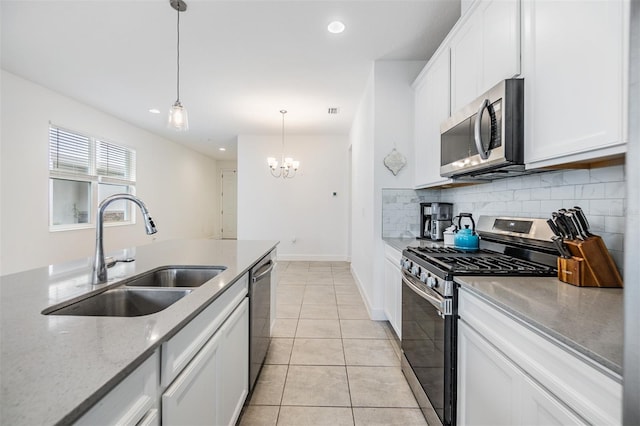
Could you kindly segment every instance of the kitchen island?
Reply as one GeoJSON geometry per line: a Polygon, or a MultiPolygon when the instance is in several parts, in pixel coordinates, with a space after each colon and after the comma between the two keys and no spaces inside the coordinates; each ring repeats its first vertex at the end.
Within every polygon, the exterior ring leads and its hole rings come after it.
{"type": "Polygon", "coordinates": [[[95,290],[90,283],[91,262],[89,258],[0,277],[1,343],[0,373],[1,387],[0,425],[66,424],[74,422],[155,352],[159,346],[173,336],[243,276],[263,257],[276,247],[277,241],[175,240],[108,253],[115,258],[135,258],[134,262],[117,264],[108,270],[109,282],[98,286],[109,286],[121,280],[162,266],[175,265],[225,266],[226,270],[169,307],[157,313],[138,317],[98,317],[42,315],[44,309],[95,290]]]}

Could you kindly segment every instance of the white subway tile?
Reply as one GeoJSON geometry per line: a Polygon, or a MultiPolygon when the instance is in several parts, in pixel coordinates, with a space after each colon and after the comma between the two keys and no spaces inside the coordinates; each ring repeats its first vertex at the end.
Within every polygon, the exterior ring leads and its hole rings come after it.
{"type": "Polygon", "coordinates": [[[540,175],[541,186],[546,187],[550,187],[548,186],[554,187],[558,186],[563,185],[564,181],[563,180],[563,172],[547,172],[549,173],[544,173],[540,175]]]}
{"type": "Polygon", "coordinates": [[[624,181],[624,166],[620,165],[621,166],[616,166],[600,168],[590,169],[590,182],[611,182],[624,181]]]}
{"type": "Polygon", "coordinates": [[[589,214],[596,214],[606,216],[624,216],[624,208],[623,201],[618,199],[613,199],[609,200],[589,200],[589,214]]]}
{"type": "Polygon", "coordinates": [[[549,188],[532,188],[531,191],[531,200],[547,200],[551,198],[551,189],[549,188]]]}
{"type": "Polygon", "coordinates": [[[585,184],[590,182],[590,174],[588,169],[579,169],[575,170],[568,170],[563,173],[563,182],[565,185],[570,184],[585,184]]]}
{"type": "Polygon", "coordinates": [[[623,180],[622,182],[609,182],[605,184],[604,197],[610,199],[615,198],[619,198],[621,199],[626,197],[626,184],[623,180]]]}
{"type": "Polygon", "coordinates": [[[518,200],[523,201],[532,199],[531,198],[531,189],[517,189],[519,190],[515,190],[513,196],[514,200],[518,200]]]}
{"type": "Polygon", "coordinates": [[[609,250],[624,251],[624,241],[623,234],[618,234],[602,233],[601,235],[606,245],[609,250]]]}
{"type": "Polygon", "coordinates": [[[612,233],[625,233],[625,223],[626,219],[625,216],[605,216],[605,223],[604,228],[605,232],[612,233]]]}
{"type": "Polygon", "coordinates": [[[577,199],[600,199],[605,198],[605,183],[592,183],[594,184],[576,185],[575,195],[577,199]]]}
{"type": "Polygon", "coordinates": [[[566,186],[557,186],[551,187],[551,191],[550,198],[560,200],[573,199],[575,196],[575,185],[568,185],[566,186]]]}

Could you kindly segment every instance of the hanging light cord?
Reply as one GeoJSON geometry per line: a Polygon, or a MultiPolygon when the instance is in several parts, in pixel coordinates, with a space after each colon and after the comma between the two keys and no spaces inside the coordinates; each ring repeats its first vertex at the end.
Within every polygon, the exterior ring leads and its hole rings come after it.
{"type": "Polygon", "coordinates": [[[180,80],[180,9],[179,4],[177,8],[176,7],[177,13],[177,100],[176,102],[180,103],[180,92],[179,94],[180,88],[179,82],[180,80]]]}
{"type": "Polygon", "coordinates": [[[284,158],[285,140],[284,130],[285,122],[285,114],[288,112],[285,110],[281,110],[282,118],[282,164],[284,167],[284,158]]]}

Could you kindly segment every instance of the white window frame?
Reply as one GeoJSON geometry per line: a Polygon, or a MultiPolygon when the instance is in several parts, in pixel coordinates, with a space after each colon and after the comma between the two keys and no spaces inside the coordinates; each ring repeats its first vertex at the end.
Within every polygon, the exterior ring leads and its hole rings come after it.
{"type": "MultiPolygon", "coordinates": [[[[88,173],[55,170],[51,165],[51,143],[48,134],[49,174],[49,196],[48,205],[49,211],[48,218],[49,232],[55,232],[96,228],[96,214],[99,204],[102,200],[98,200],[99,184],[110,184],[127,186],[129,194],[136,195],[136,151],[129,147],[111,141],[107,139],[93,136],[50,123],[49,132],[53,129],[59,129],[88,139],[90,145],[88,173]],[[53,183],[54,179],[65,180],[90,183],[88,223],[53,225],[53,183]],[[97,143],[105,143],[127,151],[130,157],[129,172],[130,178],[121,178],[99,174],[98,169],[96,147],[97,143]]],[[[136,224],[136,212],[131,203],[127,203],[129,220],[117,222],[105,222],[104,227],[125,226],[136,224]]]]}

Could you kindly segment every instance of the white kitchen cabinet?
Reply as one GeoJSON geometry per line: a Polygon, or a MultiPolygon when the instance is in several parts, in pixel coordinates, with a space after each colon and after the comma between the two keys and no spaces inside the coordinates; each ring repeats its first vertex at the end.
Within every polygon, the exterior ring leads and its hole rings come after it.
{"type": "Polygon", "coordinates": [[[539,1],[523,0],[523,74],[525,82],[525,160],[528,168],[544,167],[578,161],[587,161],[626,152],[626,107],[629,20],[629,6],[627,0],[589,1],[539,1]]]}
{"type": "Polygon", "coordinates": [[[620,425],[622,417],[622,392],[621,377],[613,372],[584,358],[540,330],[532,331],[532,327],[462,287],[459,292],[458,320],[458,424],[517,424],[538,425],[561,424],[597,424],[620,425]]]}
{"type": "Polygon", "coordinates": [[[159,365],[159,355],[157,351],[132,372],[78,420],[74,425],[129,425],[136,424],[159,425],[159,420],[157,416],[158,407],[159,365]]]}
{"type": "Polygon", "coordinates": [[[223,325],[208,341],[168,388],[162,396],[162,425],[232,425],[236,422],[248,391],[248,299],[245,298],[223,325]]]}
{"type": "Polygon", "coordinates": [[[458,329],[458,423],[466,425],[538,425],[542,426],[559,425],[578,425],[586,423],[570,410],[565,407],[559,400],[532,380],[490,343],[461,320],[458,329]]]}
{"type": "Polygon", "coordinates": [[[390,246],[385,244],[384,277],[384,309],[385,315],[399,338],[401,339],[402,298],[401,287],[402,271],[401,273],[400,263],[402,255],[399,251],[390,246]]]}
{"type": "Polygon", "coordinates": [[[415,173],[414,184],[415,188],[425,188],[453,182],[452,180],[440,176],[440,124],[450,116],[449,74],[450,70],[449,51],[447,47],[436,52],[414,84],[414,154],[414,167],[415,173]]]}
{"type": "Polygon", "coordinates": [[[248,294],[248,272],[216,299],[177,333],[162,345],[161,383],[164,388],[169,385],[194,357],[228,317],[248,294]]]}
{"type": "Polygon", "coordinates": [[[218,412],[216,417],[218,425],[234,425],[239,417],[248,393],[249,388],[249,308],[248,299],[246,299],[227,320],[220,331],[223,336],[222,347],[220,353],[220,362],[217,367],[219,372],[216,384],[220,392],[217,399],[218,412]]]}
{"type": "Polygon", "coordinates": [[[464,106],[501,81],[519,75],[521,66],[520,55],[520,0],[477,0],[462,18],[450,41],[451,57],[451,111],[453,112],[464,106]]]}

